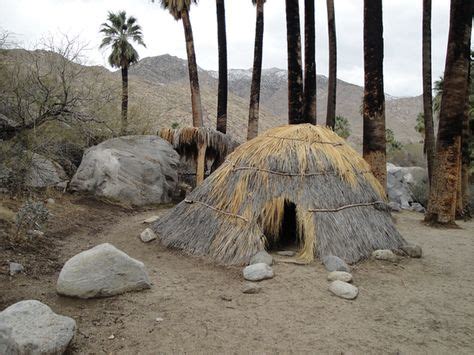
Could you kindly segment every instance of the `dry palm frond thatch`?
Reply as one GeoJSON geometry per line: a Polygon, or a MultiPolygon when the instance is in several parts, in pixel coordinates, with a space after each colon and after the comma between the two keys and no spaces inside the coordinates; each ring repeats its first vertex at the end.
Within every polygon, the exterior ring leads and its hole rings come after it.
{"type": "Polygon", "coordinates": [[[182,202],[154,224],[153,228],[158,234],[163,244],[197,255],[207,255],[222,264],[245,264],[258,251],[281,244],[289,235],[296,240],[299,250],[298,256],[308,262],[317,257],[332,254],[340,257],[351,263],[367,257],[373,250],[383,248],[398,248],[405,242],[393,225],[386,203],[385,192],[370,171],[368,164],[341,138],[328,128],[306,124],[277,127],[243,144],[228,156],[224,164],[210,176],[182,202]]]}
{"type": "Polygon", "coordinates": [[[229,136],[213,129],[205,127],[185,127],[177,129],[163,128],[157,133],[160,137],[168,141],[181,156],[197,162],[197,176],[198,184],[204,179],[204,165],[207,160],[215,160],[217,166],[224,161],[225,157],[235,149],[240,144],[229,136]]]}

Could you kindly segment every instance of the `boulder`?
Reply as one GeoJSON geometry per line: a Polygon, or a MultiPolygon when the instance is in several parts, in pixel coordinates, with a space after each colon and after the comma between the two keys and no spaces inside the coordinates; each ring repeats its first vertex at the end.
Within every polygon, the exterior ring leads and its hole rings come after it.
{"type": "Polygon", "coordinates": [[[140,206],[149,204],[170,203],[177,191],[178,176],[177,171],[179,156],[168,142],[156,136],[126,136],[108,140],[88,149],[85,153],[82,161],[70,184],[70,189],[74,191],[84,191],[89,192],[98,197],[106,198],[123,204],[140,206]]]}
{"type": "Polygon", "coordinates": [[[62,295],[82,298],[105,297],[111,296],[130,291],[146,289],[151,287],[147,272],[143,263],[130,257],[125,253],[119,250],[109,243],[104,243],[76,255],[67,261],[61,271],[57,283],[57,292],[62,295]]]}
{"type": "Polygon", "coordinates": [[[327,278],[329,282],[330,281],[335,281],[337,280],[345,282],[351,282],[353,277],[352,278],[352,274],[342,271],[334,271],[329,273],[327,278]]]}
{"type": "Polygon", "coordinates": [[[350,272],[350,268],[345,261],[336,256],[332,255],[327,255],[329,256],[325,256],[321,259],[327,271],[331,272],[334,271],[339,271],[350,272]]]}
{"type": "Polygon", "coordinates": [[[420,167],[399,167],[387,162],[387,189],[389,201],[398,203],[402,209],[411,209],[410,203],[413,201],[412,187],[420,183],[427,183],[427,170],[420,167]]]}
{"type": "Polygon", "coordinates": [[[270,266],[273,264],[273,258],[269,253],[264,250],[263,250],[259,252],[252,257],[249,263],[249,265],[261,263],[264,263],[270,266]]]}
{"type": "Polygon", "coordinates": [[[141,232],[140,237],[141,240],[146,243],[151,241],[157,238],[156,233],[155,235],[154,231],[149,228],[146,228],[145,230],[141,232]]]}
{"type": "Polygon", "coordinates": [[[6,347],[0,340],[0,353],[4,354],[2,351],[2,346],[12,349],[16,347],[17,352],[12,352],[12,354],[63,354],[75,334],[76,328],[76,323],[72,318],[56,314],[46,305],[36,300],[27,300],[13,304],[0,313],[0,324],[4,324],[3,329],[0,325],[0,338],[7,338],[7,343],[6,347]],[[8,328],[12,330],[8,335],[8,328]]]}
{"type": "Polygon", "coordinates": [[[412,244],[408,244],[401,247],[400,248],[403,252],[406,255],[412,258],[421,258],[422,256],[422,249],[420,246],[412,244]]]}
{"type": "Polygon", "coordinates": [[[243,271],[243,275],[246,280],[251,281],[258,281],[266,279],[273,278],[274,274],[272,268],[268,265],[264,263],[259,263],[251,265],[250,265],[244,268],[243,271]]]}
{"type": "Polygon", "coordinates": [[[394,212],[401,212],[401,205],[399,203],[395,202],[391,201],[393,202],[389,202],[388,205],[391,211],[394,212]]]}
{"type": "Polygon", "coordinates": [[[382,249],[378,250],[375,250],[372,254],[372,255],[375,259],[380,260],[392,262],[396,262],[398,261],[398,257],[390,250],[386,249],[382,249]]]}
{"type": "Polygon", "coordinates": [[[150,217],[144,220],[143,223],[146,224],[150,224],[156,222],[159,218],[159,216],[153,216],[151,217],[150,217]]]}
{"type": "Polygon", "coordinates": [[[346,282],[340,281],[341,280],[337,280],[332,282],[331,282],[329,286],[329,291],[333,293],[335,295],[342,298],[346,299],[351,300],[356,298],[358,294],[358,288],[346,282]]]}
{"type": "Polygon", "coordinates": [[[415,203],[411,203],[411,210],[416,212],[425,213],[425,209],[420,203],[414,202],[415,203]]]}

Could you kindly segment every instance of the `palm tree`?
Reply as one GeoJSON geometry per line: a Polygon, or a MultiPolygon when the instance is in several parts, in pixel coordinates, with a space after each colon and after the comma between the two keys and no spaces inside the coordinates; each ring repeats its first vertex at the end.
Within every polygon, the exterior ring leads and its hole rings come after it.
{"type": "Polygon", "coordinates": [[[365,75],[363,107],[363,157],[369,164],[373,173],[385,189],[386,187],[386,147],[385,124],[385,102],[383,78],[383,31],[382,8],[382,0],[364,0],[364,69],[365,75]]]}
{"type": "Polygon", "coordinates": [[[470,55],[470,44],[472,24],[472,15],[474,8],[474,1],[452,0],[450,11],[450,25],[448,39],[448,44],[444,75],[443,91],[440,108],[438,132],[436,147],[435,166],[428,205],[428,210],[425,216],[425,221],[434,224],[455,225],[456,202],[461,178],[461,145],[464,115],[468,89],[468,79],[470,55]]]}
{"type": "Polygon", "coordinates": [[[435,142],[433,122],[432,81],[431,64],[431,0],[423,0],[423,33],[422,52],[423,90],[423,98],[424,112],[423,116],[424,120],[424,151],[427,157],[428,175],[429,181],[431,181],[433,170],[435,151],[435,142]]]}
{"type": "Polygon", "coordinates": [[[335,124],[336,110],[336,91],[337,69],[337,57],[336,34],[335,19],[334,4],[334,0],[327,0],[328,31],[329,55],[329,68],[328,87],[327,108],[326,125],[334,129],[335,124]]]}
{"type": "Polygon", "coordinates": [[[191,94],[192,108],[193,122],[193,126],[198,127],[203,126],[203,119],[198,72],[195,53],[193,36],[189,13],[192,3],[197,3],[197,0],[160,0],[161,6],[165,9],[169,11],[176,21],[182,20],[185,36],[186,46],[188,61],[188,66],[191,94]]]}
{"type": "Polygon", "coordinates": [[[218,93],[217,116],[217,120],[216,129],[222,133],[226,133],[227,125],[227,97],[228,93],[227,72],[227,52],[226,33],[225,10],[225,5],[224,0],[216,0],[217,25],[218,41],[219,74],[218,83],[218,93]]]}
{"type": "Polygon", "coordinates": [[[260,98],[260,88],[262,64],[263,37],[264,27],[264,6],[265,0],[252,0],[252,2],[256,7],[256,28],[255,33],[254,56],[250,99],[249,116],[247,138],[249,140],[256,137],[258,133],[259,104],[260,98]]]}
{"type": "Polygon", "coordinates": [[[127,118],[128,106],[128,68],[139,60],[139,56],[137,52],[130,42],[133,41],[145,47],[141,28],[136,22],[138,21],[132,16],[127,18],[125,10],[117,13],[109,12],[107,22],[101,25],[100,33],[104,34],[100,48],[111,47],[112,51],[108,58],[109,64],[115,68],[121,68],[122,80],[122,96],[121,119],[121,135],[126,134],[128,122],[127,118]]]}
{"type": "Polygon", "coordinates": [[[304,86],[304,116],[306,121],[315,124],[317,120],[316,115],[316,74],[315,51],[315,7],[314,0],[305,0],[305,23],[304,21],[305,29],[305,51],[304,86]]]}
{"type": "Polygon", "coordinates": [[[435,94],[433,102],[433,112],[439,115],[443,90],[444,80],[443,76],[440,76],[438,80],[434,82],[434,94],[435,94]]]}
{"type": "Polygon", "coordinates": [[[296,124],[308,122],[302,114],[303,94],[302,67],[301,64],[301,39],[299,13],[299,0],[286,0],[286,16],[287,38],[288,68],[288,120],[290,124],[296,124]]]}

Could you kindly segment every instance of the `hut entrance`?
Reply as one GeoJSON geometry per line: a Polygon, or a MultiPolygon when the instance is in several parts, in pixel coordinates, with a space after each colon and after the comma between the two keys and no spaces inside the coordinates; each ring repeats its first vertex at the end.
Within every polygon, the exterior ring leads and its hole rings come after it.
{"type": "Polygon", "coordinates": [[[278,198],[267,204],[263,211],[260,222],[262,223],[263,230],[267,240],[267,247],[272,250],[292,250],[296,251],[299,247],[298,226],[297,220],[296,205],[289,201],[282,198],[278,198]]]}
{"type": "Polygon", "coordinates": [[[296,205],[291,202],[285,201],[284,206],[284,212],[283,217],[280,228],[280,234],[278,239],[278,247],[283,249],[290,250],[294,250],[298,249],[297,225],[296,212],[296,205]]]}

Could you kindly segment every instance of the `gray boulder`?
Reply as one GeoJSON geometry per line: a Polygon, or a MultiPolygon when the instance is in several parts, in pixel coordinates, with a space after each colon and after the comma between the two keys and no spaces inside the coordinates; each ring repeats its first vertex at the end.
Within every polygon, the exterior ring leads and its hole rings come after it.
{"type": "Polygon", "coordinates": [[[177,191],[178,176],[177,171],[179,156],[168,142],[156,136],[126,136],[107,140],[87,150],[79,167],[70,184],[70,189],[76,191],[86,191],[98,196],[129,205],[141,206],[149,204],[170,203],[177,191]]]}
{"type": "Polygon", "coordinates": [[[63,354],[75,334],[76,328],[76,323],[72,318],[55,314],[47,305],[35,300],[26,300],[14,304],[0,313],[0,323],[5,325],[0,327],[0,353],[4,354],[2,347],[6,348],[6,355],[9,350],[11,354],[63,354]],[[6,339],[6,344],[2,344],[1,338],[6,339]],[[10,335],[8,328],[11,329],[10,335]]]}
{"type": "Polygon", "coordinates": [[[329,256],[325,256],[321,259],[327,271],[331,272],[334,271],[339,271],[350,272],[350,268],[345,261],[336,256],[332,255],[327,255],[329,256]]]}
{"type": "Polygon", "coordinates": [[[358,294],[358,288],[346,282],[340,281],[341,280],[338,280],[331,282],[329,286],[329,291],[333,293],[335,295],[342,298],[351,300],[356,298],[358,294]]]}
{"type": "Polygon", "coordinates": [[[62,295],[82,298],[105,297],[111,296],[130,291],[146,289],[151,287],[147,272],[143,263],[130,257],[110,244],[104,243],[76,255],[67,261],[61,271],[57,283],[57,292],[62,295]]]}
{"type": "Polygon", "coordinates": [[[264,263],[270,266],[273,264],[273,258],[269,253],[264,250],[263,250],[259,252],[252,257],[249,263],[249,265],[261,263],[264,263]]]}
{"type": "Polygon", "coordinates": [[[399,203],[395,202],[391,201],[393,202],[389,202],[388,205],[391,211],[394,212],[400,212],[401,210],[401,205],[399,203]]]}
{"type": "Polygon", "coordinates": [[[415,211],[416,212],[425,213],[425,208],[419,203],[413,202],[415,203],[411,203],[411,210],[415,211]]]}
{"type": "Polygon", "coordinates": [[[398,203],[402,209],[411,209],[410,203],[413,202],[412,188],[419,183],[427,183],[427,174],[426,170],[420,167],[399,167],[387,162],[387,189],[389,201],[398,203]]]}
{"type": "Polygon", "coordinates": [[[258,281],[266,279],[273,278],[274,274],[272,268],[268,265],[264,263],[259,263],[251,265],[250,265],[244,268],[243,271],[243,275],[246,280],[251,281],[258,281]]]}
{"type": "Polygon", "coordinates": [[[31,158],[30,167],[26,174],[25,185],[36,188],[44,188],[54,186],[63,183],[68,180],[65,172],[63,168],[57,163],[52,160],[45,157],[41,155],[34,153],[29,153],[31,158]]]}

